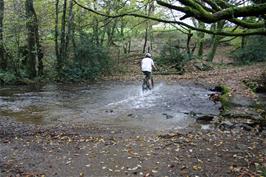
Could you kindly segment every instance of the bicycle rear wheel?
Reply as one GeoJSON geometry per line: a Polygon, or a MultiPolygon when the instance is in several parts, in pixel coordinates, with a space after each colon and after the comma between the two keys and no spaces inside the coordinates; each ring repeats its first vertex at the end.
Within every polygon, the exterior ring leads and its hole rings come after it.
{"type": "Polygon", "coordinates": [[[144,78],[143,80],[142,89],[144,91],[151,90],[152,88],[152,87],[149,83],[148,78],[144,78]]]}

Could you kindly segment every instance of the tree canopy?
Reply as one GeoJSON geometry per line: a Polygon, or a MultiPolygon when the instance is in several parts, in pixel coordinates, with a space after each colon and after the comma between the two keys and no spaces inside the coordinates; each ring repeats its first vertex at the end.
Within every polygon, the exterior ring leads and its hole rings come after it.
{"type": "MultiPolygon", "coordinates": [[[[113,71],[120,71],[117,67],[132,55],[142,55],[146,52],[153,52],[158,56],[163,53],[173,55],[165,58],[170,62],[162,62],[171,65],[182,64],[194,57],[212,62],[219,44],[238,38],[236,49],[241,45],[242,50],[247,43],[252,56],[254,51],[248,38],[253,39],[259,45],[264,42],[263,38],[266,34],[266,0],[141,0],[118,0],[114,1],[106,0],[51,0],[47,1],[35,0],[0,0],[0,83],[5,83],[16,78],[27,78],[31,79],[51,77],[59,80],[67,78],[71,80],[86,79],[92,79],[113,71]],[[206,55],[206,45],[210,51],[206,55]],[[253,34],[254,38],[248,37],[253,34]]],[[[245,52],[240,51],[235,53],[241,56],[247,56],[245,52]]]]}
{"type": "Polygon", "coordinates": [[[130,11],[125,11],[117,13],[108,14],[93,9],[89,7],[84,5],[78,0],[73,0],[77,5],[89,11],[102,16],[109,18],[118,18],[127,16],[131,16],[149,19],[160,22],[165,23],[170,23],[180,25],[188,28],[194,30],[201,31],[206,33],[224,35],[230,36],[255,35],[266,35],[266,13],[266,4],[264,1],[260,2],[254,1],[244,1],[240,0],[230,1],[219,0],[215,1],[205,0],[179,0],[174,2],[172,1],[166,1],[156,0],[157,4],[161,7],[165,7],[164,11],[172,11],[172,10],[184,13],[184,14],[179,20],[171,19],[168,15],[165,19],[164,17],[159,18],[155,16],[147,16],[147,15],[130,11]],[[242,28],[241,32],[223,31],[218,31],[220,32],[195,27],[182,21],[188,18],[194,18],[202,22],[207,23],[215,23],[220,21],[225,20],[229,22],[233,25],[242,28]]]}

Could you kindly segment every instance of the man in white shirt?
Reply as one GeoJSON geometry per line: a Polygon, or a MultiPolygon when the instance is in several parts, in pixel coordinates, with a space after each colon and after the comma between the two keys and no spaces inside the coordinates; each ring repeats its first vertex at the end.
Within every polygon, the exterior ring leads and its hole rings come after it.
{"type": "Polygon", "coordinates": [[[142,59],[141,64],[141,69],[144,74],[146,78],[148,78],[149,85],[153,87],[152,74],[152,69],[158,70],[157,69],[157,68],[154,63],[152,57],[150,53],[146,53],[145,58],[142,59]]]}

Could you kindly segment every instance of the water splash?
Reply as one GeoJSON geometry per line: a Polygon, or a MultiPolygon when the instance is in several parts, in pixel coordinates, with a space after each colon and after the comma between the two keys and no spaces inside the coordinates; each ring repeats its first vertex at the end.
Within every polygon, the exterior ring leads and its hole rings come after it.
{"type": "Polygon", "coordinates": [[[172,128],[185,127],[192,122],[187,113],[192,112],[203,114],[210,114],[214,115],[219,113],[219,104],[215,105],[208,99],[207,95],[208,91],[202,88],[187,86],[183,86],[176,84],[166,84],[162,82],[155,85],[153,90],[146,92],[142,92],[141,83],[119,82],[107,82],[105,83],[79,86],[73,85],[46,86],[38,90],[12,88],[4,94],[0,93],[0,117],[4,115],[15,118],[22,117],[18,120],[23,122],[23,119],[32,120],[42,117],[41,123],[72,122],[81,121],[88,123],[95,121],[102,123],[107,123],[119,125],[138,126],[154,129],[165,129],[172,128]]]}
{"type": "Polygon", "coordinates": [[[114,102],[110,103],[106,105],[107,107],[114,106],[122,105],[123,106],[128,105],[129,107],[136,108],[149,107],[153,106],[156,102],[156,101],[160,96],[160,88],[164,87],[162,83],[158,84],[160,85],[154,87],[154,89],[147,91],[143,92],[141,88],[138,88],[136,92],[136,88],[131,89],[130,95],[125,95],[125,98],[121,100],[114,102]]]}

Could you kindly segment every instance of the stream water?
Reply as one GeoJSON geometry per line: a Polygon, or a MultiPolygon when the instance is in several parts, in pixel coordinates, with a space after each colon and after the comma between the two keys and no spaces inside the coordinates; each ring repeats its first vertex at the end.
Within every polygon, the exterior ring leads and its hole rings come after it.
{"type": "Polygon", "coordinates": [[[215,115],[219,114],[219,110],[220,104],[215,104],[207,98],[209,91],[201,87],[187,86],[175,84],[157,83],[156,87],[151,91],[143,93],[140,86],[142,84],[138,82],[108,82],[87,85],[67,84],[52,84],[34,88],[25,86],[9,87],[4,87],[0,88],[0,117],[8,117],[20,122],[39,124],[57,124],[61,122],[73,123],[78,122],[89,123],[94,122],[102,124],[110,124],[118,126],[141,127],[151,129],[162,129],[183,128],[196,121],[190,115],[215,115]]]}

